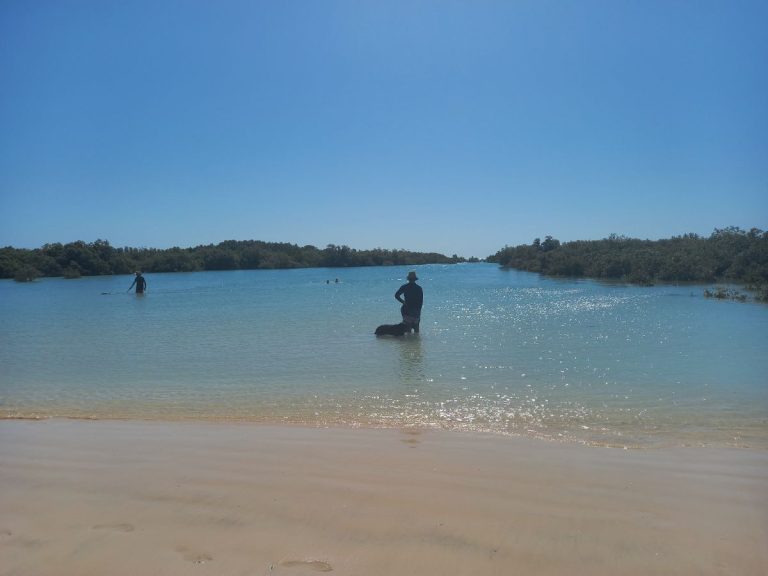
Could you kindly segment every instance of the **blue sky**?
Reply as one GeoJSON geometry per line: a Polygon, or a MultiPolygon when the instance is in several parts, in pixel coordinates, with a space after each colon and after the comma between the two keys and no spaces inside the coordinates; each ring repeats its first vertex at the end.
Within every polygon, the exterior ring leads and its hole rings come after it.
{"type": "Polygon", "coordinates": [[[356,248],[402,248],[478,257],[549,234],[562,240],[595,239],[614,233],[655,239],[693,231],[708,236],[716,226],[768,227],[768,3],[761,1],[555,1],[541,0],[344,1],[0,0],[0,246],[37,247],[47,242],[106,239],[116,246],[191,246],[233,239],[255,239],[317,245],[346,244],[356,248]]]}

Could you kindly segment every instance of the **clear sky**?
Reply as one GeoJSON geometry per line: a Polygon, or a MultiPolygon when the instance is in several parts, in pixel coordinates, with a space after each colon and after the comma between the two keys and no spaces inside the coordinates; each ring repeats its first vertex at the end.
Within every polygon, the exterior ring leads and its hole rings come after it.
{"type": "Polygon", "coordinates": [[[346,244],[355,248],[397,248],[484,257],[503,247],[550,235],[562,240],[595,239],[614,233],[652,239],[692,232],[709,235],[716,226],[768,227],[768,1],[577,0],[432,0],[221,0],[0,0],[0,246],[38,247],[47,242],[106,239],[116,246],[170,247],[253,239],[317,245],[346,244]]]}

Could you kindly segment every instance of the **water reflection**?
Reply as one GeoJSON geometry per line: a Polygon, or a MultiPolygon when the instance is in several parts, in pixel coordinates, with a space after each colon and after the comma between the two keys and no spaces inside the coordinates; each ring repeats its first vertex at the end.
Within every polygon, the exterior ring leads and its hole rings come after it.
{"type": "Polygon", "coordinates": [[[404,383],[421,383],[424,379],[423,356],[422,340],[419,334],[411,334],[396,340],[400,355],[400,360],[398,370],[400,381],[404,383]]]}

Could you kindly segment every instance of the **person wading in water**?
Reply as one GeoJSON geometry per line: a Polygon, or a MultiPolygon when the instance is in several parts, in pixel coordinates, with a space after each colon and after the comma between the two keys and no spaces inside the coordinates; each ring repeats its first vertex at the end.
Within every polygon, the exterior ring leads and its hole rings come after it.
{"type": "Polygon", "coordinates": [[[129,288],[128,291],[135,286],[135,294],[143,294],[146,288],[147,284],[141,272],[137,271],[135,274],[135,278],[133,282],[129,288]]]}
{"type": "Polygon", "coordinates": [[[415,281],[419,279],[414,271],[410,271],[407,276],[408,283],[401,286],[395,294],[395,298],[402,304],[401,309],[401,313],[405,326],[417,333],[419,332],[420,316],[423,303],[423,290],[415,281]]]}

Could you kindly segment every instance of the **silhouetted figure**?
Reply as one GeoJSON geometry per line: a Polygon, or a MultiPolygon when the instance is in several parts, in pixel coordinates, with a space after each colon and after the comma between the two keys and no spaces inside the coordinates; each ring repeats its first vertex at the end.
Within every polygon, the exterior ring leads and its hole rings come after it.
{"type": "Polygon", "coordinates": [[[419,332],[420,316],[423,303],[423,293],[422,289],[415,281],[419,279],[414,271],[410,271],[407,276],[408,283],[401,286],[395,294],[395,298],[402,304],[401,309],[401,313],[403,320],[403,324],[417,333],[419,332]]]}
{"type": "Polygon", "coordinates": [[[135,286],[135,294],[143,294],[146,288],[147,284],[141,272],[137,271],[135,274],[135,278],[133,282],[129,288],[128,291],[135,286]]]}

